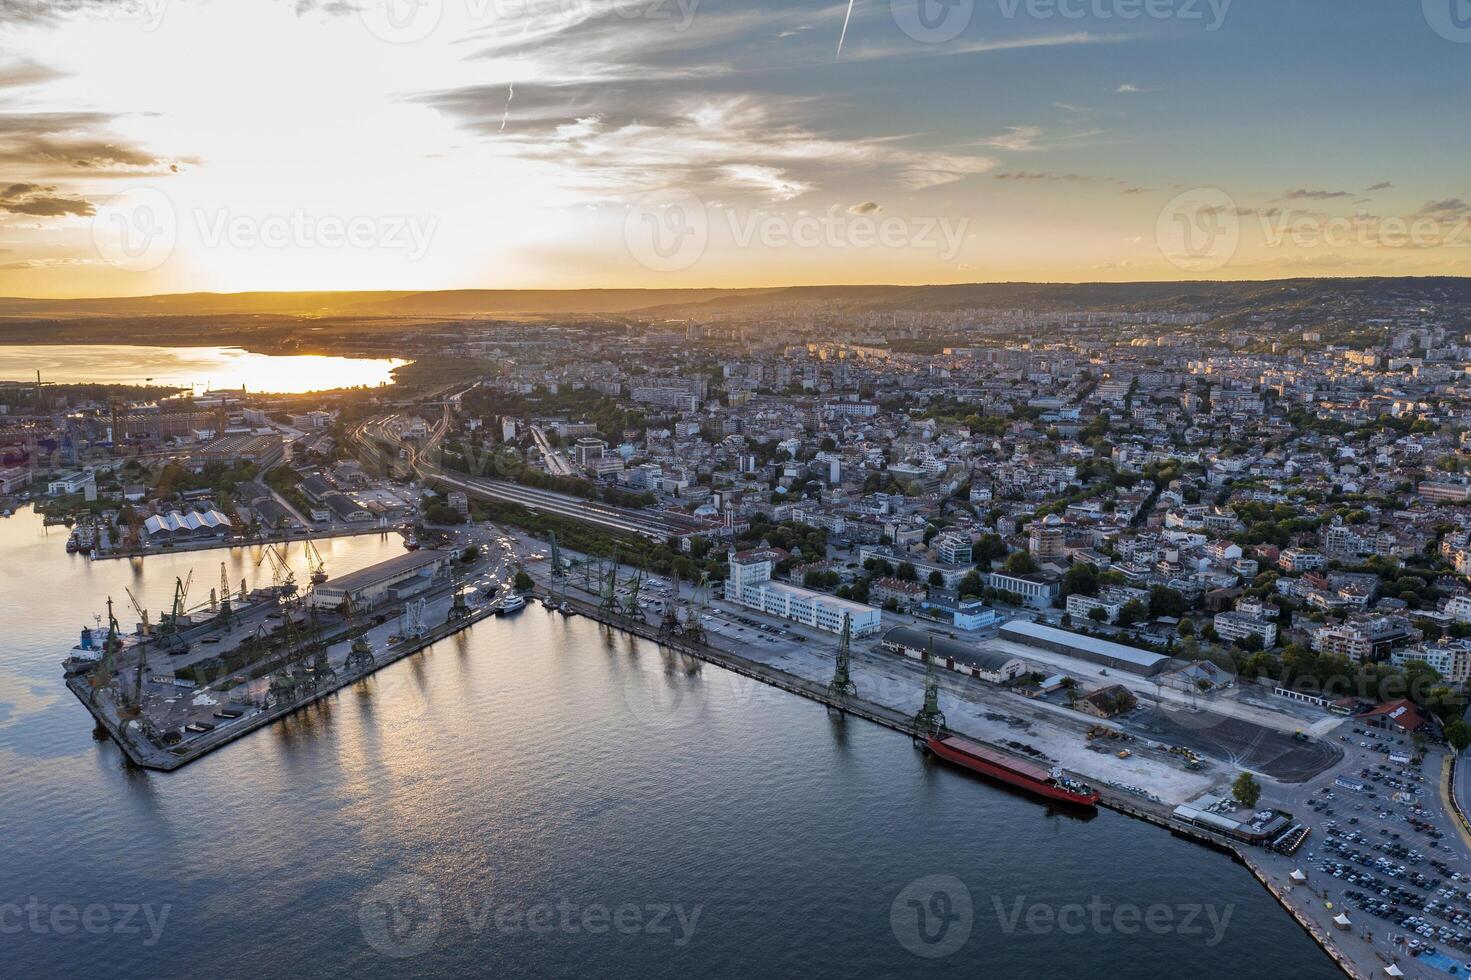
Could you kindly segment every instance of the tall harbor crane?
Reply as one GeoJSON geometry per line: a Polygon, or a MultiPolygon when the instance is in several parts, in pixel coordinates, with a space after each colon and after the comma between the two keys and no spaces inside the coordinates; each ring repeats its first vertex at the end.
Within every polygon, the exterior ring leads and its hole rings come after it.
{"type": "Polygon", "coordinates": [[[231,599],[231,591],[225,562],[221,562],[220,569],[220,582],[218,590],[219,602],[217,615],[219,623],[227,627],[234,622],[234,616],[231,599]]]}
{"type": "Polygon", "coordinates": [[[314,584],[320,584],[328,581],[328,574],[325,569],[325,563],[319,551],[310,537],[305,538],[305,548],[310,568],[310,581],[314,584]]]}
{"type": "MultiPolygon", "coordinates": [[[[828,694],[840,703],[857,695],[856,686],[850,676],[850,660],[851,620],[849,615],[844,613],[840,641],[836,659],[834,675],[828,687],[828,694]]],[[[833,705],[828,709],[842,715],[842,710],[840,706],[833,705]]]]}
{"type": "Polygon", "coordinates": [[[341,611],[349,633],[353,638],[344,666],[349,674],[366,674],[377,665],[367,633],[367,627],[358,632],[356,622],[355,611],[350,597],[344,597],[341,611]]]}
{"type": "Polygon", "coordinates": [[[913,722],[917,733],[916,737],[921,738],[944,729],[946,725],[946,718],[938,703],[938,681],[934,668],[934,642],[931,638],[926,656],[926,680],[923,706],[915,716],[913,722]]]}
{"type": "MultiPolygon", "coordinates": [[[[141,604],[130,588],[125,586],[124,589],[136,614],[139,618],[139,634],[145,637],[150,636],[151,630],[147,610],[141,604]]],[[[111,602],[109,598],[109,618],[111,619],[111,602]]]]}

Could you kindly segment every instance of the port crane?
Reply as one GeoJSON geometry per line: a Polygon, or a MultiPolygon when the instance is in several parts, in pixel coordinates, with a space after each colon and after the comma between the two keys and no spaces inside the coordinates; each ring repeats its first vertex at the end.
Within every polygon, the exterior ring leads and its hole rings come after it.
{"type": "Polygon", "coordinates": [[[297,588],[293,572],[284,558],[274,546],[268,546],[265,550],[263,557],[268,558],[271,564],[273,584],[276,588],[280,597],[288,598],[296,594],[297,588]]]}
{"type": "Polygon", "coordinates": [[[643,619],[642,612],[639,604],[640,594],[643,584],[643,577],[644,571],[642,558],[636,567],[627,587],[628,593],[623,603],[622,612],[631,619],[643,619]]]}
{"type": "Polygon", "coordinates": [[[121,632],[114,612],[112,599],[109,595],[107,602],[107,613],[108,627],[103,646],[103,654],[96,669],[92,673],[89,682],[92,686],[94,699],[97,692],[115,679],[114,675],[118,668],[118,656],[122,648],[121,632]]]}
{"type": "Polygon", "coordinates": [[[182,638],[181,634],[186,613],[188,592],[192,583],[192,570],[186,578],[177,578],[170,612],[161,616],[157,632],[159,648],[173,655],[181,654],[188,650],[188,644],[182,638]]]}
{"type": "Polygon", "coordinates": [[[604,611],[614,614],[619,613],[619,605],[617,595],[617,578],[620,561],[618,549],[615,547],[612,560],[602,581],[599,607],[604,611]]]}
{"type": "Polygon", "coordinates": [[[310,568],[310,581],[315,584],[320,584],[328,581],[328,574],[325,569],[325,563],[319,551],[309,536],[305,540],[305,548],[310,568]]]}
{"type": "Polygon", "coordinates": [[[671,592],[670,601],[666,604],[659,629],[661,639],[676,635],[681,629],[678,612],[681,596],[678,569],[671,569],[671,592]]]}
{"type": "Polygon", "coordinates": [[[705,642],[706,636],[703,624],[708,592],[708,572],[702,572],[699,583],[693,591],[687,613],[684,631],[684,637],[691,642],[701,644],[705,642]]]}
{"type": "Polygon", "coordinates": [[[834,675],[828,687],[828,694],[840,704],[829,706],[829,711],[840,716],[844,713],[840,705],[848,699],[856,696],[857,689],[850,675],[851,620],[849,615],[844,613],[840,641],[837,653],[834,675]]]}
{"type": "MultiPolygon", "coordinates": [[[[125,591],[135,612],[139,618],[139,635],[146,637],[150,635],[151,631],[147,610],[141,606],[141,604],[130,588],[124,587],[125,591]]],[[[111,607],[109,598],[109,617],[111,620],[111,607]]]]}
{"type": "Polygon", "coordinates": [[[226,563],[220,562],[220,582],[218,590],[219,601],[218,606],[219,623],[228,627],[234,620],[234,615],[231,598],[231,590],[228,577],[226,563]]]}
{"type": "Polygon", "coordinates": [[[913,722],[916,732],[916,738],[919,739],[940,731],[946,727],[946,718],[938,703],[938,680],[934,670],[934,641],[931,637],[925,660],[926,664],[926,677],[924,701],[923,706],[915,716],[913,722]]]}
{"type": "Polygon", "coordinates": [[[341,612],[347,627],[349,635],[353,635],[350,649],[344,665],[346,671],[350,674],[366,674],[377,665],[367,633],[366,626],[361,632],[356,629],[355,611],[350,597],[344,597],[341,612]]]}

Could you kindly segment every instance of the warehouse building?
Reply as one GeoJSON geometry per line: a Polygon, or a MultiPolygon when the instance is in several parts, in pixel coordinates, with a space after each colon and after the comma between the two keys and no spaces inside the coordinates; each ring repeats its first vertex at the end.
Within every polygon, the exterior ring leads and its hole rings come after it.
{"type": "Polygon", "coordinates": [[[846,619],[853,637],[862,637],[878,632],[881,626],[881,611],[875,607],[815,591],[770,580],[775,566],[770,550],[758,549],[741,553],[729,552],[730,573],[725,586],[725,598],[743,606],[833,633],[841,633],[846,619]]]}
{"type": "Polygon", "coordinates": [[[1017,620],[1004,625],[999,632],[1000,638],[1033,647],[1067,655],[1115,669],[1123,670],[1143,676],[1152,676],[1167,666],[1171,658],[1133,647],[1035,623],[1017,620]]]}
{"type": "Polygon", "coordinates": [[[355,608],[364,609],[409,597],[428,588],[437,573],[447,566],[452,557],[447,551],[421,550],[400,555],[364,569],[333,578],[330,582],[316,585],[311,595],[311,602],[316,608],[339,609],[345,599],[350,599],[355,608]]]}
{"type": "Polygon", "coordinates": [[[936,665],[999,685],[1014,680],[1027,673],[1027,666],[1021,659],[1010,655],[989,652],[928,631],[906,626],[897,626],[884,633],[881,645],[887,650],[922,662],[932,649],[936,665]]]}

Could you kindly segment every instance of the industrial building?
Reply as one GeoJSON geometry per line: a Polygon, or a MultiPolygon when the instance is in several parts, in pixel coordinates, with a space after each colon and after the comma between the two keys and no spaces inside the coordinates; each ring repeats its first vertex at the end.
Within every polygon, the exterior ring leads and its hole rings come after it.
{"type": "Polygon", "coordinates": [[[853,637],[875,634],[881,628],[881,611],[875,607],[771,580],[774,564],[770,551],[758,550],[739,553],[731,552],[728,559],[730,571],[725,588],[725,598],[750,608],[829,632],[840,633],[846,617],[853,637]]]}
{"type": "Polygon", "coordinates": [[[1171,658],[1133,647],[1035,623],[1018,620],[1004,625],[999,632],[999,638],[1067,655],[1115,669],[1123,670],[1143,676],[1152,676],[1167,666],[1171,658]]]}
{"type": "Polygon", "coordinates": [[[922,660],[932,651],[937,665],[980,679],[999,684],[1014,680],[1027,673],[1027,665],[1018,657],[988,652],[943,636],[908,626],[897,626],[883,633],[882,646],[887,650],[913,659],[922,660]]]}
{"type": "Polygon", "coordinates": [[[192,511],[185,513],[175,511],[150,516],[145,519],[143,529],[149,541],[155,543],[223,537],[233,530],[233,524],[228,516],[214,509],[203,511],[192,511]]]}
{"type": "Polygon", "coordinates": [[[449,563],[452,557],[447,551],[422,550],[404,554],[366,568],[336,577],[329,582],[317,585],[311,595],[311,604],[318,608],[337,609],[349,598],[355,608],[371,608],[385,602],[409,597],[429,587],[435,575],[449,563]]]}

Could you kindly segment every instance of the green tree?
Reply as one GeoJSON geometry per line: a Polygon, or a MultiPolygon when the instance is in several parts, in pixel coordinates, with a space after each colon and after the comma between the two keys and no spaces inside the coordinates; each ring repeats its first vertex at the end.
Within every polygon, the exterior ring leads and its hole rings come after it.
{"type": "Polygon", "coordinates": [[[998,534],[990,533],[981,536],[973,547],[973,559],[984,569],[988,569],[992,562],[1006,556],[1008,549],[1002,538],[998,534]]]}
{"type": "Polygon", "coordinates": [[[1175,618],[1183,616],[1187,609],[1187,604],[1183,595],[1177,591],[1161,585],[1157,585],[1151,588],[1149,595],[1149,612],[1152,617],[1165,616],[1175,618]]]}
{"type": "Polygon", "coordinates": [[[1037,572],[1037,566],[1031,555],[1025,551],[1017,551],[1008,556],[1004,566],[1005,572],[1015,575],[1022,575],[1037,572]]]}
{"type": "Polygon", "coordinates": [[[1131,626],[1146,616],[1148,611],[1146,606],[1137,599],[1133,599],[1124,605],[1120,610],[1117,620],[1118,625],[1126,627],[1131,626]]]}
{"type": "Polygon", "coordinates": [[[530,591],[535,587],[535,583],[531,576],[523,570],[517,572],[513,580],[513,587],[518,591],[530,591]]]}
{"type": "Polygon", "coordinates": [[[1062,583],[1063,596],[1075,594],[1090,596],[1096,595],[1098,591],[1098,585],[1096,573],[1092,567],[1084,563],[1078,563],[1072,565],[1063,576],[1062,583]]]}
{"type": "Polygon", "coordinates": [[[1248,808],[1254,808],[1260,800],[1261,788],[1253,776],[1247,772],[1241,772],[1232,784],[1233,797],[1248,808]]]}
{"type": "Polygon", "coordinates": [[[1457,753],[1463,752],[1471,743],[1471,728],[1464,720],[1457,718],[1448,723],[1445,728],[1446,739],[1457,753]]]}
{"type": "Polygon", "coordinates": [[[918,575],[916,567],[910,562],[906,561],[899,566],[894,576],[902,581],[911,582],[918,582],[918,575]]]}

